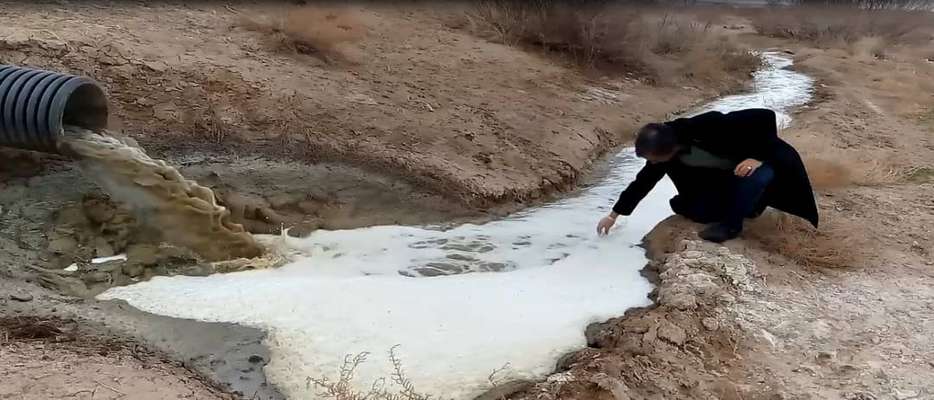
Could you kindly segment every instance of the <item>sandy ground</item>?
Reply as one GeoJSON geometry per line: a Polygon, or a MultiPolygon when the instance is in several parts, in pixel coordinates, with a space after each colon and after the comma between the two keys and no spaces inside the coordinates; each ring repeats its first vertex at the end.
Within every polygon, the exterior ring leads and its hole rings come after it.
{"type": "MultiPolygon", "coordinates": [[[[257,231],[275,231],[282,220],[302,231],[389,223],[424,223],[488,217],[491,204],[508,210],[573,186],[600,155],[625,142],[627,128],[682,110],[713,93],[695,89],[647,87],[636,81],[588,78],[534,55],[483,41],[446,27],[436,14],[373,8],[361,11],[371,30],[366,40],[346,52],[354,62],[331,65],[309,56],[271,52],[256,34],[233,26],[242,13],[260,12],[260,8],[173,4],[115,7],[98,3],[6,3],[0,21],[0,62],[45,67],[90,75],[104,83],[111,97],[115,125],[199,181],[234,195],[227,202],[257,231]]],[[[816,183],[823,224],[818,234],[766,218],[726,248],[693,241],[696,228],[677,219],[663,223],[647,240],[658,305],[587,329],[591,347],[565,358],[550,379],[533,385],[503,385],[516,398],[647,399],[934,399],[932,262],[934,214],[934,65],[912,49],[894,49],[883,61],[849,50],[815,50],[750,36],[744,38],[757,47],[783,46],[795,50],[797,67],[818,79],[818,100],[798,112],[794,126],[782,134],[804,154],[816,183]],[[790,234],[812,239],[809,243],[788,244],[775,239],[790,234]]],[[[13,398],[147,398],[226,398],[197,375],[248,398],[278,399],[263,377],[262,332],[234,326],[173,320],[140,313],[122,304],[93,302],[61,294],[89,296],[113,284],[125,284],[159,273],[198,273],[196,260],[174,253],[147,254],[144,268],[98,266],[77,277],[37,272],[35,266],[54,271],[92,257],[130,249],[136,227],[66,161],[58,157],[3,151],[0,172],[0,371],[17,379],[0,381],[0,397],[13,398]],[[36,338],[13,333],[13,316],[36,316],[62,331],[36,338]],[[74,329],[100,339],[60,340],[74,329]]]]}
{"type": "Polygon", "coordinates": [[[0,398],[29,400],[64,399],[115,399],[126,398],[160,400],[165,399],[227,399],[232,397],[206,383],[195,373],[131,343],[122,343],[112,339],[95,337],[88,332],[83,332],[74,321],[23,317],[2,319],[3,334],[0,338],[0,373],[4,378],[0,383],[0,398]]]}

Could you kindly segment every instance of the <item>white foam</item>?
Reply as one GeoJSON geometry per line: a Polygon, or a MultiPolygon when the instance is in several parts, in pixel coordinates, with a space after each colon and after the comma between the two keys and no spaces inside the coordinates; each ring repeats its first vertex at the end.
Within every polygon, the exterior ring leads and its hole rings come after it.
{"type": "MultiPolygon", "coordinates": [[[[455,399],[472,398],[487,389],[489,373],[507,363],[511,366],[499,375],[498,379],[539,378],[552,371],[559,356],[586,345],[583,331],[587,324],[620,315],[629,308],[647,305],[651,286],[639,273],[647,261],[637,243],[656,223],[671,214],[667,201],[675,191],[666,179],[642,202],[634,215],[621,221],[609,237],[597,238],[594,225],[643,164],[627,149],[612,160],[610,173],[601,182],[563,200],[482,225],[462,225],[449,230],[413,227],[387,226],[341,231],[319,231],[305,239],[288,240],[288,246],[304,256],[279,269],[200,277],[156,278],[148,282],[112,289],[99,296],[103,299],[120,298],[143,310],[176,317],[239,323],[268,329],[272,359],[267,369],[268,378],[293,399],[313,399],[316,391],[306,385],[306,377],[336,377],[344,355],[367,351],[373,353],[354,381],[359,389],[366,391],[375,379],[389,376],[392,368],[385,354],[396,344],[408,376],[422,392],[455,399]]],[[[767,106],[780,110],[801,104],[807,88],[793,96],[784,88],[804,88],[802,74],[771,72],[757,74],[758,87],[770,90],[757,96],[732,96],[710,106],[715,109],[767,106]],[[759,82],[777,79],[795,82],[759,82]]],[[[768,53],[772,63],[785,61],[768,53]]]]}
{"type": "Polygon", "coordinates": [[[117,255],[106,257],[101,257],[92,259],[91,262],[93,264],[98,264],[113,261],[126,261],[128,257],[124,254],[119,254],[121,255],[117,255]]]}

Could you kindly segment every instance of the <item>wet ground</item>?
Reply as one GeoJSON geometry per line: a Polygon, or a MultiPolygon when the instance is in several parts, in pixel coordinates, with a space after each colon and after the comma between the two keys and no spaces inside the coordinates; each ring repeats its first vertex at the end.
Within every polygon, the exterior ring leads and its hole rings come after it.
{"type": "MultiPolygon", "coordinates": [[[[0,185],[0,258],[18,261],[0,266],[0,306],[4,315],[30,315],[45,318],[63,318],[100,323],[113,335],[131,337],[186,364],[233,391],[264,399],[279,399],[278,392],[266,384],[263,367],[270,359],[262,342],[266,334],[261,330],[229,324],[217,324],[160,317],[123,305],[88,299],[115,285],[127,285],[157,276],[179,274],[201,276],[217,271],[190,251],[156,242],[148,243],[149,232],[137,222],[131,210],[113,201],[82,174],[73,163],[60,157],[4,149],[0,154],[4,179],[0,185]],[[126,259],[95,263],[99,258],[126,254],[126,259]],[[26,270],[16,265],[32,265],[26,270]]],[[[220,156],[197,155],[170,161],[191,178],[213,185],[233,205],[237,218],[258,232],[271,232],[284,226],[295,226],[290,233],[297,236],[322,227],[345,228],[381,224],[441,222],[478,216],[437,197],[416,191],[404,184],[347,167],[326,164],[310,165],[255,159],[226,159],[220,156]],[[277,217],[275,221],[262,218],[262,212],[277,217]]]]}

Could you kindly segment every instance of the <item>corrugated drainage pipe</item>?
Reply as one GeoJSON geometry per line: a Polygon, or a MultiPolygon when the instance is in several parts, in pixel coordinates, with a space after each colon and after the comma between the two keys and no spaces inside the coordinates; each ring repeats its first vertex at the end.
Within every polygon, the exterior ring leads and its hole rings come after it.
{"type": "Polygon", "coordinates": [[[54,153],[58,153],[58,144],[64,132],[63,125],[73,125],[92,130],[106,129],[108,118],[107,98],[101,87],[94,81],[88,78],[55,72],[0,64],[0,146],[54,153]]]}

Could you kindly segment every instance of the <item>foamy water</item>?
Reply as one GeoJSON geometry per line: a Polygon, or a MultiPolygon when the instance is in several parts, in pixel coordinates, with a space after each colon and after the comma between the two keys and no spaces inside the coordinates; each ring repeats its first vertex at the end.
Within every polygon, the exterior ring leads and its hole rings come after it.
{"type": "MultiPolygon", "coordinates": [[[[643,164],[627,149],[611,160],[611,170],[603,180],[565,199],[482,225],[465,224],[445,231],[428,227],[385,226],[341,231],[318,231],[305,239],[289,239],[286,244],[296,255],[295,260],[282,268],[202,277],[164,277],[127,287],[114,288],[99,296],[103,299],[123,299],[142,310],[169,316],[219,322],[233,322],[267,329],[272,356],[266,372],[269,378],[291,399],[312,399],[319,392],[306,384],[306,377],[336,377],[345,355],[367,351],[373,354],[357,371],[353,384],[365,393],[377,379],[391,376],[388,350],[396,344],[407,374],[420,392],[456,399],[472,398],[489,388],[488,377],[493,370],[508,365],[496,379],[538,379],[552,371],[559,356],[585,346],[585,325],[620,315],[629,308],[648,305],[651,286],[639,273],[647,261],[638,243],[653,226],[672,213],[667,203],[675,188],[664,179],[629,218],[622,218],[609,237],[596,237],[595,224],[643,164]]],[[[802,74],[780,69],[791,64],[779,55],[766,53],[770,66],[755,76],[757,93],[725,98],[704,109],[724,110],[765,106],[781,112],[809,101],[811,80],[802,74]]],[[[783,112],[779,118],[784,125],[790,119],[783,112]]]]}
{"type": "Polygon", "coordinates": [[[210,262],[240,258],[261,256],[263,250],[249,233],[241,226],[231,222],[229,210],[219,204],[212,190],[184,177],[173,167],[162,160],[153,159],[140,148],[108,134],[100,134],[77,127],[68,126],[60,147],[80,160],[79,165],[86,175],[94,180],[115,199],[130,207],[134,212],[134,216],[143,223],[159,230],[166,241],[193,250],[210,262]]]}

